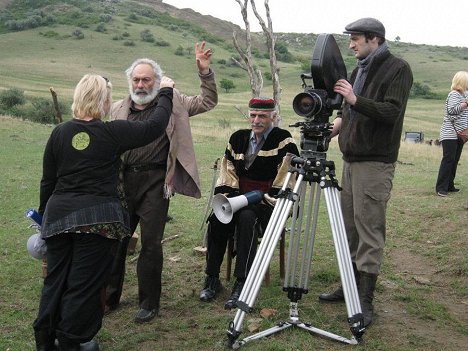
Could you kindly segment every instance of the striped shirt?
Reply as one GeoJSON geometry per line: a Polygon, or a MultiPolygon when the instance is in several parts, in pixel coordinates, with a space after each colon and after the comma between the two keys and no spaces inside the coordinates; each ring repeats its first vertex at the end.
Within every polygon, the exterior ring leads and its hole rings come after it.
{"type": "Polygon", "coordinates": [[[463,108],[462,103],[466,101],[466,93],[464,94],[454,90],[448,94],[445,105],[445,116],[442,124],[440,130],[440,134],[439,141],[452,139],[455,140],[457,139],[457,135],[455,130],[460,131],[468,127],[468,108],[463,108]]]}

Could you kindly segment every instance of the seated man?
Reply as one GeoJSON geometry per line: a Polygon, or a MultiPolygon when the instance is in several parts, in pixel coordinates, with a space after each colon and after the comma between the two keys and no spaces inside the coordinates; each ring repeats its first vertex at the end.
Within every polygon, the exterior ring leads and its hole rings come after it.
{"type": "Polygon", "coordinates": [[[299,155],[297,147],[289,131],[274,126],[277,116],[275,100],[260,98],[252,98],[249,103],[249,113],[251,128],[236,131],[231,136],[220,166],[220,172],[214,192],[226,194],[229,198],[255,190],[259,190],[265,193],[265,199],[261,203],[249,205],[238,210],[229,224],[222,224],[213,213],[209,218],[210,226],[207,242],[207,260],[205,285],[200,295],[200,300],[205,302],[211,301],[222,288],[219,275],[228,240],[236,232],[236,261],[234,275],[236,279],[230,298],[225,305],[225,309],[234,309],[255,256],[257,248],[257,232],[254,228],[258,222],[264,230],[267,225],[272,212],[272,197],[276,195],[281,188],[288,170],[290,157],[284,157],[289,153],[299,155]]]}

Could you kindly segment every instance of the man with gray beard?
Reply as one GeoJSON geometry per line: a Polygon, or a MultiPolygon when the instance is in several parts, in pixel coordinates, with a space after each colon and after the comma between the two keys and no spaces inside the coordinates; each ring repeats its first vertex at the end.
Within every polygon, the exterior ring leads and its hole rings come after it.
{"type": "MultiPolygon", "coordinates": [[[[201,198],[200,184],[189,121],[189,117],[208,111],[216,106],[218,98],[214,72],[210,68],[211,49],[205,49],[205,42],[195,44],[195,55],[200,81],[200,94],[193,96],[187,96],[174,89],[173,110],[165,134],[146,146],[132,150],[123,155],[122,170],[123,189],[130,216],[130,223],[132,232],[140,225],[141,248],[137,265],[139,309],[135,317],[137,323],[148,322],[158,315],[160,307],[161,283],[163,260],[162,240],[169,206],[169,198],[176,193],[196,198],[201,198]]],[[[161,78],[163,73],[159,65],[151,59],[144,58],[135,60],[126,71],[130,96],[113,104],[110,119],[145,120],[152,115],[157,104],[157,95],[161,78]]],[[[114,309],[119,305],[124,279],[126,252],[130,238],[126,238],[121,244],[115,258],[109,284],[107,289],[106,310],[114,309]]]]}

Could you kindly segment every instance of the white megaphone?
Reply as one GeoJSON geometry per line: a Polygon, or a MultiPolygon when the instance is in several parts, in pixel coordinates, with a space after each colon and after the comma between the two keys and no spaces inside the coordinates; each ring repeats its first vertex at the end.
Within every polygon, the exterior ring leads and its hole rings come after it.
{"type": "Polygon", "coordinates": [[[229,198],[222,194],[217,194],[213,199],[212,205],[215,216],[217,217],[219,221],[225,224],[229,223],[232,219],[235,212],[249,204],[253,204],[258,203],[263,199],[263,192],[256,190],[235,197],[229,198]]]}

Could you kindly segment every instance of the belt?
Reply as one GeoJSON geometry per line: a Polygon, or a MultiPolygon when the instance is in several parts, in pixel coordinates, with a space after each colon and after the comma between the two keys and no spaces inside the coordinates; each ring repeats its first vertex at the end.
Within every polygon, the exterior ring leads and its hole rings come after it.
{"type": "Polygon", "coordinates": [[[165,164],[153,163],[148,163],[146,164],[130,165],[125,167],[125,172],[134,172],[134,173],[146,171],[151,170],[161,169],[165,169],[166,165],[165,164]]]}

